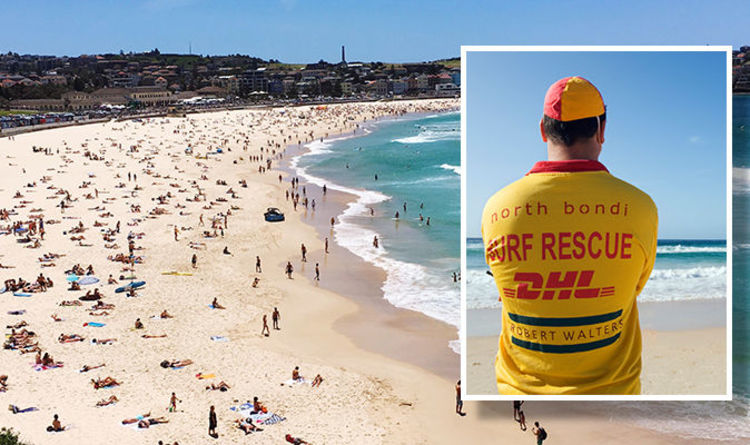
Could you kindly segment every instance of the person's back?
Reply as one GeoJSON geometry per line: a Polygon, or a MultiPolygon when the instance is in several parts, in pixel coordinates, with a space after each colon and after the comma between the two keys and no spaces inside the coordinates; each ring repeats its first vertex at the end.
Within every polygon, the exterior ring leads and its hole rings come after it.
{"type": "MultiPolygon", "coordinates": [[[[502,329],[495,366],[498,391],[502,394],[636,394],[640,393],[641,340],[636,299],[649,277],[655,256],[657,223],[656,207],[650,197],[635,187],[611,175],[597,159],[598,150],[588,159],[567,159],[538,162],[526,176],[499,191],[488,200],[481,218],[486,260],[492,272],[503,303],[502,329]]],[[[597,131],[603,133],[603,123],[597,131]]]]}

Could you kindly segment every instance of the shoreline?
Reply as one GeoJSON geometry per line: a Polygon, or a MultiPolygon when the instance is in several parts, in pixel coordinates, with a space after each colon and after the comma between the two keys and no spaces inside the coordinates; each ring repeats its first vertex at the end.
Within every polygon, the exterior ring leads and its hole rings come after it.
{"type": "MultiPolygon", "coordinates": [[[[450,342],[458,339],[458,328],[445,322],[431,317],[418,311],[395,306],[385,298],[382,288],[386,278],[386,272],[377,266],[364,260],[336,242],[329,222],[331,215],[337,220],[347,207],[359,198],[355,195],[329,187],[315,211],[302,211],[301,220],[317,229],[321,242],[328,236],[330,255],[324,255],[324,261],[330,262],[332,271],[320,282],[320,286],[348,298],[357,305],[357,311],[340,318],[334,323],[334,327],[353,341],[359,347],[403,362],[412,364],[449,380],[457,378],[460,356],[451,349],[450,342]],[[349,279],[352,276],[365,277],[366,287],[349,279]],[[428,355],[412,353],[425,350],[435,351],[428,355]]],[[[287,155],[291,149],[297,151],[291,156],[286,156],[280,168],[290,177],[297,176],[291,165],[292,161],[310,151],[307,147],[294,144],[287,147],[287,155]]],[[[311,182],[303,182],[309,192],[317,196],[322,196],[322,188],[311,182]]],[[[349,135],[345,133],[330,136],[324,139],[334,142],[338,139],[368,135],[363,131],[358,135],[349,135]]],[[[370,124],[396,119],[401,116],[382,116],[370,124]]],[[[410,113],[406,115],[416,119],[432,113],[410,113]]],[[[359,121],[360,129],[368,128],[359,121]]]]}

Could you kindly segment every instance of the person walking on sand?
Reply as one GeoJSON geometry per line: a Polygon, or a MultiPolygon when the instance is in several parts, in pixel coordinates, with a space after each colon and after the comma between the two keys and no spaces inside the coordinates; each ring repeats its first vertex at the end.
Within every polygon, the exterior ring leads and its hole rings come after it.
{"type": "Polygon", "coordinates": [[[307,262],[306,257],[307,249],[303,242],[301,245],[301,255],[302,259],[300,260],[303,262],[307,262]]]}
{"type": "Polygon", "coordinates": [[[464,412],[462,412],[463,402],[461,396],[461,382],[462,381],[458,380],[455,386],[456,396],[456,413],[460,416],[464,416],[467,414],[464,412]]]}
{"type": "Polygon", "coordinates": [[[177,226],[175,224],[174,231],[174,240],[177,241],[178,241],[178,235],[179,231],[177,226]]]}
{"type": "Polygon", "coordinates": [[[193,254],[191,260],[192,268],[197,268],[197,255],[195,254],[193,254]]]}
{"type": "Polygon", "coordinates": [[[315,268],[315,276],[314,280],[316,281],[320,281],[320,276],[319,263],[316,263],[315,268]]]}
{"type": "Polygon", "coordinates": [[[273,326],[274,330],[280,330],[279,326],[280,314],[277,308],[275,306],[272,314],[272,318],[273,326]]]}
{"type": "Polygon", "coordinates": [[[523,177],[498,191],[486,202],[481,220],[485,258],[503,302],[500,317],[504,321],[495,362],[495,383],[500,394],[641,394],[642,338],[636,299],[648,281],[656,258],[658,217],[656,205],[647,194],[630,184],[615,177],[598,161],[605,141],[606,109],[600,91],[586,79],[574,76],[561,79],[550,86],[546,94],[539,126],[542,140],[546,145],[547,160],[538,162],[523,177]]]}
{"type": "Polygon", "coordinates": [[[535,436],[537,445],[542,445],[543,441],[547,439],[548,435],[546,431],[543,427],[540,426],[538,421],[534,421],[534,427],[532,428],[532,432],[535,436]]]}
{"type": "Polygon", "coordinates": [[[267,316],[265,313],[262,318],[263,326],[261,334],[267,337],[270,335],[270,330],[267,323],[267,316]]]}
{"type": "Polygon", "coordinates": [[[325,240],[325,249],[324,247],[325,254],[328,254],[329,252],[329,244],[328,237],[326,237],[325,240]]]}
{"type": "Polygon", "coordinates": [[[176,412],[176,405],[178,401],[182,402],[176,396],[175,392],[172,392],[170,399],[169,411],[172,412],[176,412]]]}
{"type": "Polygon", "coordinates": [[[286,266],[285,271],[289,279],[292,279],[293,267],[291,263],[292,262],[288,262],[286,266]]]}
{"type": "Polygon", "coordinates": [[[209,426],[208,430],[209,436],[213,437],[214,438],[218,438],[218,435],[216,431],[217,423],[217,418],[215,410],[215,408],[212,404],[210,407],[209,418],[209,426]]]}
{"type": "Polygon", "coordinates": [[[256,264],[255,269],[256,267],[256,273],[260,273],[262,272],[261,265],[261,260],[259,256],[256,256],[256,264]]]}
{"type": "Polygon", "coordinates": [[[523,411],[521,407],[524,401],[513,401],[513,412],[514,420],[518,422],[522,431],[526,431],[527,428],[525,422],[525,416],[523,411]]]}

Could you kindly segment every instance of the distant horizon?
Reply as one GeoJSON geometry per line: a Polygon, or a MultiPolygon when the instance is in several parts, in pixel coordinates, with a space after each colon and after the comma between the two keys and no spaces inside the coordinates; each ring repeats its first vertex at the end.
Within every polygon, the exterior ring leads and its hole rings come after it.
{"type": "MultiPolygon", "coordinates": [[[[178,56],[185,57],[194,56],[208,58],[230,57],[237,56],[261,59],[265,61],[269,61],[274,60],[281,64],[288,65],[304,65],[317,63],[321,61],[332,64],[340,63],[340,60],[327,60],[324,58],[319,58],[314,61],[305,62],[297,61],[285,61],[275,57],[265,58],[250,54],[237,53],[213,54],[183,53],[179,52],[163,51],[156,46],[150,49],[141,51],[128,51],[121,54],[120,51],[112,52],[104,52],[84,53],[76,55],[64,54],[59,55],[28,52],[23,53],[12,50],[0,50],[0,55],[6,55],[10,53],[20,56],[50,57],[59,58],[66,57],[70,58],[104,56],[113,56],[144,55],[148,54],[154,50],[159,50],[159,55],[166,56],[178,56]]],[[[370,60],[360,59],[346,60],[347,64],[356,63],[381,63],[387,65],[391,64],[418,63],[431,63],[452,60],[460,60],[460,55],[427,60],[413,60],[389,61],[376,59],[370,60]]]]}
{"type": "Polygon", "coordinates": [[[562,8],[550,1],[532,2],[457,3],[450,0],[403,2],[388,0],[350,5],[332,0],[313,2],[286,0],[259,2],[180,0],[137,0],[122,2],[110,0],[69,2],[39,0],[32,9],[22,2],[7,2],[3,6],[3,46],[21,54],[48,54],[73,57],[92,54],[147,51],[155,47],[170,53],[215,56],[226,54],[246,54],[266,60],[271,58],[292,63],[312,63],[321,59],[339,61],[342,44],[351,60],[387,60],[391,63],[437,60],[446,55],[458,54],[461,45],[654,45],[743,45],[748,35],[743,17],[750,15],[750,3],[727,0],[683,2],[677,12],[672,2],[639,0],[623,3],[606,4],[592,0],[579,0],[562,8]]]}

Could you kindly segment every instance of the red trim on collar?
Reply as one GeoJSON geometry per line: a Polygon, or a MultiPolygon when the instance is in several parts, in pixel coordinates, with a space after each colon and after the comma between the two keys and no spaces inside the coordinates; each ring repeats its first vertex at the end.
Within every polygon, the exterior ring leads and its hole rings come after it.
{"type": "Polygon", "coordinates": [[[604,165],[597,161],[589,160],[565,160],[561,161],[538,161],[527,174],[538,173],[561,172],[575,172],[598,171],[603,171],[608,172],[607,168],[604,165]]]}

